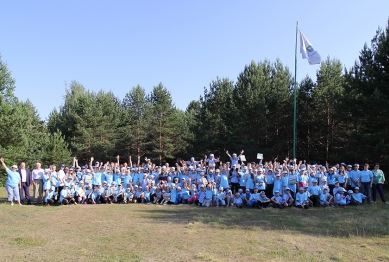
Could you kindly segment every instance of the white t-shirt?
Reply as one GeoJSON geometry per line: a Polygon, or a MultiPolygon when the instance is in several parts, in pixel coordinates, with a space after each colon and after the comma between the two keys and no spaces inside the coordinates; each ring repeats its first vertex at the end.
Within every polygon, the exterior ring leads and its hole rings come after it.
{"type": "Polygon", "coordinates": [[[32,172],[32,178],[35,179],[43,179],[44,177],[44,170],[42,169],[34,169],[32,172]]]}
{"type": "Polygon", "coordinates": [[[58,180],[59,187],[60,186],[64,186],[64,184],[65,174],[63,170],[59,170],[57,174],[58,180]]]}

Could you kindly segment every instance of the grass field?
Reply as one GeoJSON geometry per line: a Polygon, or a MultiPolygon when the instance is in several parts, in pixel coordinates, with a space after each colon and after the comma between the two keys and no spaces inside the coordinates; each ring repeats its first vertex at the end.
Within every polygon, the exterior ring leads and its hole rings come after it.
{"type": "Polygon", "coordinates": [[[85,205],[52,207],[34,206],[10,206],[5,203],[5,189],[0,187],[0,222],[0,261],[255,261],[389,261],[389,206],[381,203],[344,209],[330,208],[319,208],[304,210],[294,208],[281,210],[270,208],[264,210],[250,209],[193,207],[188,205],[168,206],[137,204],[117,205],[85,205]]]}

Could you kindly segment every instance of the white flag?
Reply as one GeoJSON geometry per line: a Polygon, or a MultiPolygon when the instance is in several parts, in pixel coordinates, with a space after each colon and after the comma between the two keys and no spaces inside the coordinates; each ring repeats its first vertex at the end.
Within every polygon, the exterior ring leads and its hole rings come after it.
{"type": "Polygon", "coordinates": [[[313,47],[306,37],[300,32],[300,53],[302,54],[302,58],[305,59],[307,59],[310,65],[316,64],[320,64],[321,62],[321,58],[319,54],[313,47]]]}

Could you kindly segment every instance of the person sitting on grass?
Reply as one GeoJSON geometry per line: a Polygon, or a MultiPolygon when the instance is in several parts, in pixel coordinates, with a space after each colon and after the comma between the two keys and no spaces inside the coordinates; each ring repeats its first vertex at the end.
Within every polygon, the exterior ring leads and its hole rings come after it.
{"type": "Polygon", "coordinates": [[[81,180],[77,188],[76,186],[76,191],[75,198],[77,202],[78,203],[80,204],[85,203],[86,205],[86,192],[84,184],[83,180],[82,182],[81,180]]]}
{"type": "Polygon", "coordinates": [[[61,205],[67,205],[73,203],[75,205],[77,204],[72,196],[67,184],[64,184],[63,188],[60,193],[60,201],[61,205]]]}
{"type": "Polygon", "coordinates": [[[55,187],[53,186],[48,190],[47,190],[45,199],[44,201],[46,206],[50,206],[54,204],[56,201],[57,203],[57,193],[55,191],[55,187]]]}
{"type": "Polygon", "coordinates": [[[254,187],[254,191],[250,196],[249,203],[248,201],[248,206],[253,207],[258,207],[258,202],[260,195],[258,192],[258,188],[256,187],[254,187]]]}
{"type": "MultiPolygon", "coordinates": [[[[99,192],[98,187],[94,187],[94,188],[91,194],[91,204],[100,204],[101,197],[101,193],[99,192]]],[[[92,188],[92,185],[91,186],[92,188]]]]}
{"type": "Polygon", "coordinates": [[[280,195],[280,191],[276,189],[275,194],[271,199],[271,203],[272,201],[273,208],[278,208],[282,209],[284,207],[283,203],[283,199],[280,195]]]}
{"type": "Polygon", "coordinates": [[[359,192],[359,187],[355,187],[354,190],[354,194],[353,192],[352,197],[351,204],[360,205],[364,204],[363,203],[363,201],[366,197],[365,195],[359,192]]]}
{"type": "Polygon", "coordinates": [[[326,207],[330,205],[331,205],[332,199],[333,201],[333,196],[329,194],[328,189],[326,186],[324,189],[323,187],[323,191],[320,195],[320,200],[319,198],[320,204],[321,206],[326,207]]]}
{"type": "Polygon", "coordinates": [[[180,201],[179,202],[183,204],[188,204],[188,200],[190,197],[190,192],[188,187],[178,187],[177,189],[179,193],[179,197],[180,201]]]}
{"type": "Polygon", "coordinates": [[[114,202],[117,203],[123,203],[124,199],[125,189],[124,190],[122,185],[121,183],[118,187],[118,188],[114,194],[114,202]]]}
{"type": "Polygon", "coordinates": [[[226,207],[234,205],[233,204],[233,197],[234,197],[232,193],[232,190],[230,189],[227,190],[226,199],[226,207]]]}
{"type": "Polygon", "coordinates": [[[213,192],[211,184],[208,184],[205,192],[205,197],[203,201],[203,205],[202,206],[206,207],[210,207],[212,202],[213,196],[213,192]]]}
{"type": "Polygon", "coordinates": [[[238,208],[242,208],[243,206],[243,202],[239,192],[238,191],[235,195],[233,202],[233,205],[237,207],[238,208]]]}
{"type": "Polygon", "coordinates": [[[269,206],[270,202],[270,200],[266,195],[265,191],[261,191],[259,194],[258,203],[258,205],[257,205],[259,209],[266,208],[269,206]]]}
{"type": "Polygon", "coordinates": [[[160,187],[157,187],[155,191],[155,194],[153,203],[156,204],[160,204],[163,200],[163,195],[160,187]]]}
{"type": "Polygon", "coordinates": [[[190,191],[189,189],[190,197],[188,200],[188,204],[191,204],[193,206],[198,204],[198,196],[196,186],[195,184],[192,184],[191,187],[190,191]]]}
{"type": "Polygon", "coordinates": [[[127,203],[133,202],[132,201],[133,196],[132,189],[133,188],[129,187],[124,194],[124,198],[123,202],[126,204],[127,203]]]}
{"type": "Polygon", "coordinates": [[[137,185],[135,187],[135,195],[133,201],[133,203],[142,203],[144,199],[144,192],[142,191],[142,187],[137,185]]]}
{"type": "Polygon", "coordinates": [[[245,194],[243,194],[243,204],[247,206],[248,206],[248,202],[250,201],[250,195],[251,197],[250,189],[247,188],[245,194]]]}
{"type": "Polygon", "coordinates": [[[225,199],[226,197],[223,187],[219,187],[219,190],[216,197],[216,207],[222,206],[226,207],[226,203],[225,199]]]}
{"type": "Polygon", "coordinates": [[[168,204],[176,204],[179,202],[176,203],[177,199],[177,190],[176,185],[175,183],[171,183],[170,190],[170,199],[168,204]]]}
{"type": "Polygon", "coordinates": [[[346,196],[343,194],[347,191],[343,188],[339,188],[337,191],[336,198],[337,207],[341,207],[346,208],[347,205],[346,196]]]}
{"type": "Polygon", "coordinates": [[[8,195],[8,200],[10,203],[10,205],[13,205],[13,198],[16,202],[17,200],[18,205],[22,205],[20,201],[19,190],[20,192],[21,186],[21,177],[19,173],[17,171],[17,167],[16,165],[12,165],[10,170],[5,164],[3,158],[0,158],[0,161],[8,176],[5,184],[8,195]]]}
{"type": "Polygon", "coordinates": [[[293,204],[294,200],[289,187],[286,187],[282,196],[284,205],[284,207],[291,207],[293,204]]]}
{"type": "Polygon", "coordinates": [[[352,190],[348,190],[347,192],[346,199],[346,205],[350,205],[353,199],[352,197],[353,193],[353,192],[352,190]]]}
{"type": "Polygon", "coordinates": [[[314,207],[318,206],[319,197],[320,193],[320,186],[318,186],[318,181],[315,179],[312,180],[312,185],[308,187],[308,191],[310,195],[310,197],[309,197],[312,202],[312,204],[314,207]]]}
{"type": "Polygon", "coordinates": [[[106,185],[106,187],[103,194],[101,195],[103,196],[102,203],[108,204],[112,204],[113,198],[113,193],[111,187],[110,189],[110,185],[106,185]]]}
{"type": "Polygon", "coordinates": [[[297,208],[301,208],[308,209],[309,207],[309,203],[308,196],[304,191],[304,187],[300,187],[299,190],[300,191],[296,194],[295,205],[297,208]]]}
{"type": "Polygon", "coordinates": [[[204,185],[200,185],[200,191],[198,193],[198,204],[199,206],[203,206],[203,203],[206,196],[205,188],[204,185]]]}

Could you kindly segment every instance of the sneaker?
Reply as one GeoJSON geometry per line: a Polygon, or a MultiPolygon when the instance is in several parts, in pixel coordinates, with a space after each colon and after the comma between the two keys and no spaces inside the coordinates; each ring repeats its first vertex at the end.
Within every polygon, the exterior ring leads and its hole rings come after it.
{"type": "Polygon", "coordinates": [[[22,206],[22,204],[20,203],[17,204],[20,206],[22,206]]]}
{"type": "Polygon", "coordinates": [[[12,202],[11,202],[10,206],[11,204],[11,206],[15,204],[12,202]]]}
{"type": "Polygon", "coordinates": [[[384,202],[389,205],[389,202],[388,201],[384,202]]]}
{"type": "Polygon", "coordinates": [[[258,206],[259,209],[263,209],[263,207],[262,206],[258,206]]]}
{"type": "Polygon", "coordinates": [[[166,205],[166,203],[162,204],[165,205],[166,205]]]}
{"type": "Polygon", "coordinates": [[[74,204],[75,205],[77,205],[76,201],[74,204]]]}
{"type": "Polygon", "coordinates": [[[373,201],[373,204],[376,204],[376,201],[373,201]]]}

